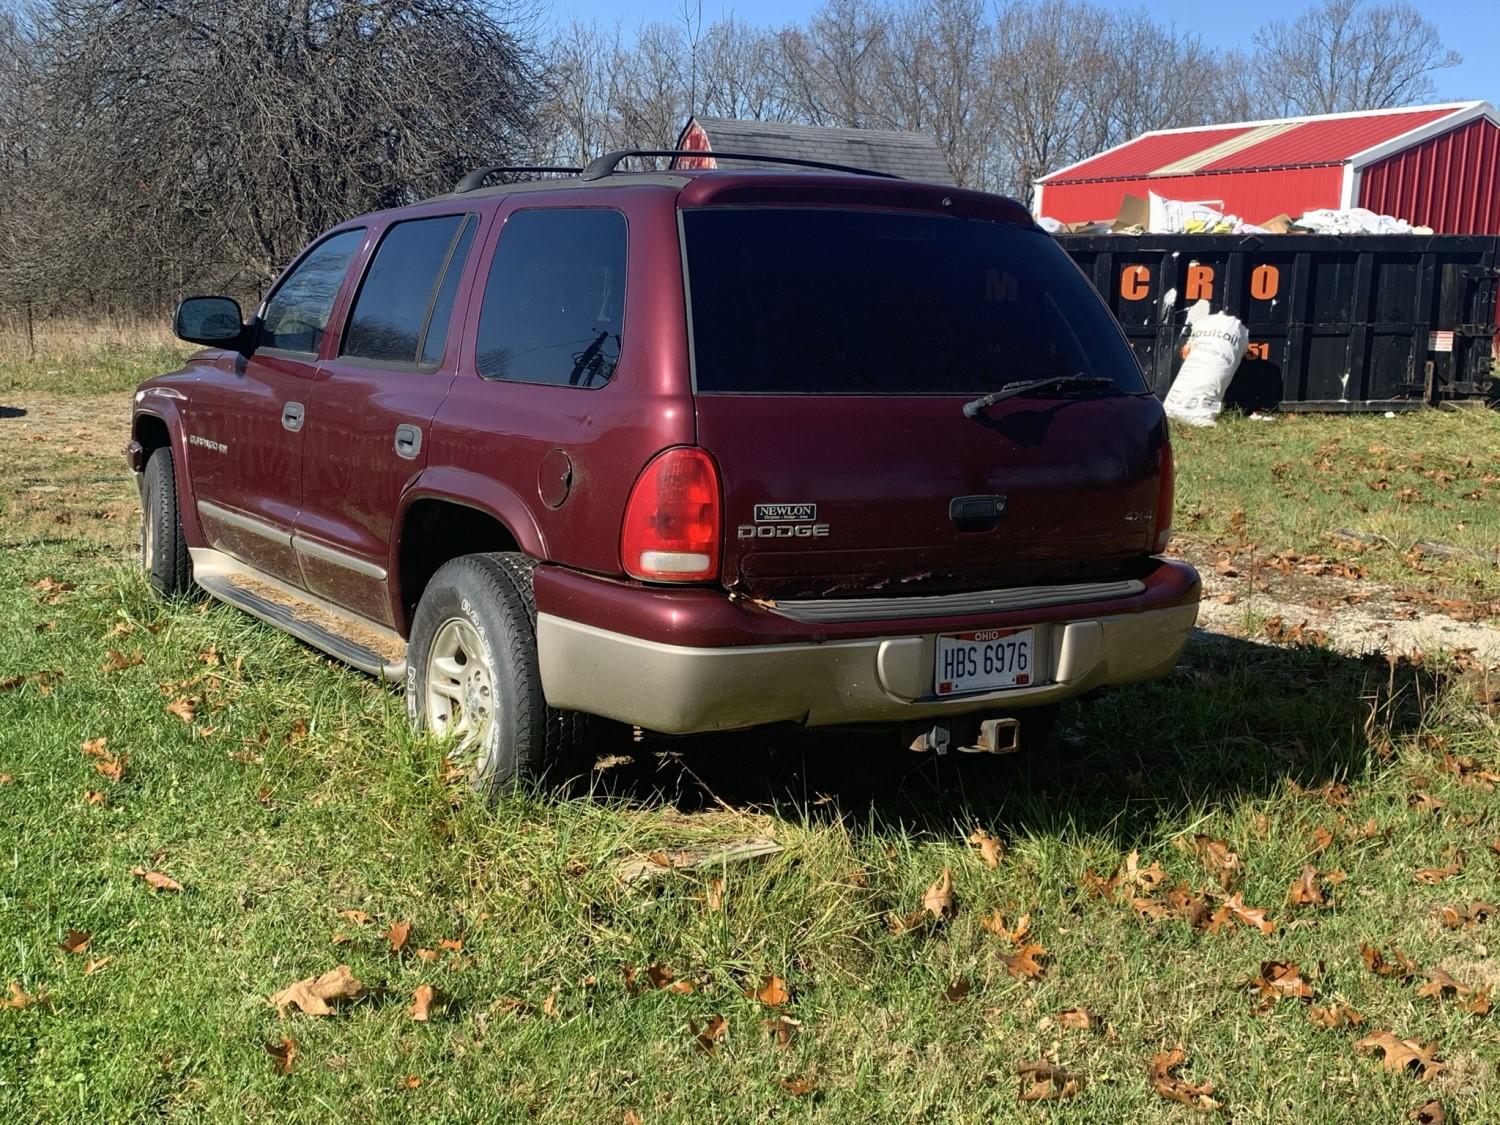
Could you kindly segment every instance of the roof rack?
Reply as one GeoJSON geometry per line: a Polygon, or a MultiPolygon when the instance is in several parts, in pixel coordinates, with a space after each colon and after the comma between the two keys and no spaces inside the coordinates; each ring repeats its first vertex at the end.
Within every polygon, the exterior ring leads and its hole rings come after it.
{"type": "Polygon", "coordinates": [[[453,189],[453,195],[476,190],[492,175],[510,173],[536,174],[549,173],[576,175],[583,171],[577,166],[513,166],[491,165],[477,168],[465,175],[453,189]]]}
{"type": "Polygon", "coordinates": [[[719,160],[748,161],[813,168],[823,170],[894,179],[902,178],[893,174],[845,165],[795,158],[756,154],[711,151],[626,149],[607,153],[589,162],[581,173],[581,180],[592,180],[602,178],[613,173],[621,162],[628,158],[639,157],[686,157],[719,160]]]}

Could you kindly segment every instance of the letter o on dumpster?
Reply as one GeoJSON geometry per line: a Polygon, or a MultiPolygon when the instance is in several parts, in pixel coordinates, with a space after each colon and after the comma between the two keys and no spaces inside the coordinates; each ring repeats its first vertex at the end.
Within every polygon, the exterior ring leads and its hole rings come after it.
{"type": "Polygon", "coordinates": [[[1279,290],[1279,269],[1274,266],[1265,264],[1255,267],[1250,276],[1250,295],[1256,300],[1270,300],[1276,297],[1279,290]]]}

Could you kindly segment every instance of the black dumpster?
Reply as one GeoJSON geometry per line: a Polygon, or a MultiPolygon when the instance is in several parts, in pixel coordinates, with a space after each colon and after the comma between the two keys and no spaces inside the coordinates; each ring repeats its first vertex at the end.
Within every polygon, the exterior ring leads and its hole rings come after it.
{"type": "Polygon", "coordinates": [[[1496,397],[1500,384],[1492,374],[1500,240],[1492,236],[1144,235],[1062,235],[1057,240],[1089,275],[1120,321],[1155,392],[1164,397],[1180,364],[1187,306],[1200,299],[1245,321],[1252,342],[1229,390],[1226,404],[1242,408],[1323,411],[1401,410],[1446,400],[1496,397]]]}

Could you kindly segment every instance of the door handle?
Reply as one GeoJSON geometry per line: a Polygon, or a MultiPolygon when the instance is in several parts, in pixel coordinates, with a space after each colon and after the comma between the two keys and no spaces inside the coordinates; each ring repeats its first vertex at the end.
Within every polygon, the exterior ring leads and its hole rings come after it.
{"type": "Polygon", "coordinates": [[[396,427],[394,441],[395,452],[404,459],[413,459],[417,457],[420,451],[422,442],[422,431],[418,426],[410,424],[401,424],[396,427]]]}
{"type": "Polygon", "coordinates": [[[950,501],[949,514],[957,529],[964,532],[987,532],[997,527],[1006,510],[1007,498],[1003,495],[977,495],[955,497],[950,501]]]}
{"type": "Polygon", "coordinates": [[[285,429],[292,432],[301,431],[305,418],[305,406],[299,402],[289,401],[284,404],[282,414],[282,424],[285,429]]]}

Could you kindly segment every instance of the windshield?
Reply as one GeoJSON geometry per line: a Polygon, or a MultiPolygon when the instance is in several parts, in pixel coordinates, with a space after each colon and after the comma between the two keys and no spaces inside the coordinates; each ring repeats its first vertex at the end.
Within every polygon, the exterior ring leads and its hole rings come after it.
{"type": "Polygon", "coordinates": [[[692,210],[684,213],[697,390],[701,393],[981,394],[1020,381],[1060,375],[1102,376],[1127,393],[1145,390],[1135,359],[1101,300],[1062,250],[1045,232],[987,220],[882,212],[756,208],[692,210]]]}

